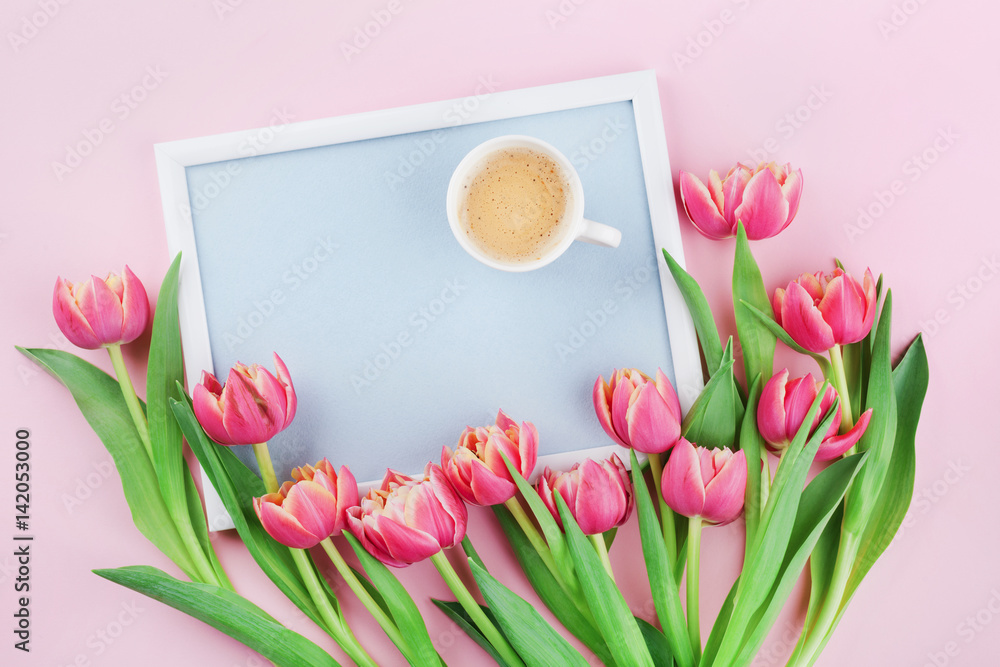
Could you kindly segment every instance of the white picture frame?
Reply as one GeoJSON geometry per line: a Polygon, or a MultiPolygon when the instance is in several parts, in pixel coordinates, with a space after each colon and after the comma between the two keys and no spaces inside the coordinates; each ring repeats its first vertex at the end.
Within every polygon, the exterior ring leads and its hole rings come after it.
{"type": "MultiPolygon", "coordinates": [[[[475,123],[626,101],[632,102],[654,242],[658,248],[665,248],[683,267],[684,255],[655,71],[649,70],[609,76],[349,115],[156,144],[154,148],[170,255],[183,252],[179,284],[179,315],[186,377],[189,388],[199,381],[202,369],[214,368],[186,172],[188,167],[224,161],[401,134],[449,128],[467,121],[461,110],[473,110],[475,123]]],[[[682,408],[686,412],[703,385],[701,364],[693,321],[661,255],[657,257],[660,285],[667,321],[675,379],[682,408]]],[[[205,485],[210,527],[214,530],[233,527],[211,485],[205,485]]],[[[539,467],[565,468],[579,458],[572,453],[541,456],[539,467]]],[[[585,450],[589,456],[607,456],[622,449],[613,445],[585,450]]],[[[362,486],[362,492],[375,480],[368,480],[362,486]]]]}

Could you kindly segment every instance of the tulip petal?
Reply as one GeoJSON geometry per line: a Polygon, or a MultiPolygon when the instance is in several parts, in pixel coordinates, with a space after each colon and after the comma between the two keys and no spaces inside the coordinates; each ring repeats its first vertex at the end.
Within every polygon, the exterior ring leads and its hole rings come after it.
{"type": "Polygon", "coordinates": [[[749,240],[759,240],[772,237],[783,229],[788,219],[788,204],[774,175],[769,169],[763,169],[755,174],[747,183],[740,206],[735,211],[735,220],[742,221],[749,240]]]}
{"type": "Polygon", "coordinates": [[[104,345],[120,342],[123,325],[123,314],[121,302],[115,293],[99,278],[92,276],[90,280],[84,282],[76,294],[76,299],[82,314],[90,325],[97,339],[104,345]]]}
{"type": "Polygon", "coordinates": [[[678,396],[672,384],[659,367],[655,379],[655,384],[658,391],[664,400],[678,422],[682,422],[682,414],[678,396]]]}
{"type": "Polygon", "coordinates": [[[588,459],[582,463],[579,469],[580,483],[575,498],[564,497],[568,507],[572,509],[574,517],[583,533],[587,535],[600,534],[615,526],[624,511],[625,499],[618,484],[613,485],[606,472],[598,462],[588,459]]]}
{"type": "Polygon", "coordinates": [[[533,423],[529,422],[522,422],[520,427],[519,436],[518,447],[520,451],[520,467],[519,471],[524,479],[529,479],[531,476],[537,463],[538,442],[539,442],[537,430],[533,423]]]}
{"type": "Polygon", "coordinates": [[[628,438],[633,448],[643,453],[661,453],[670,449],[677,441],[681,434],[681,425],[653,382],[648,382],[638,390],[638,397],[630,406],[626,414],[626,420],[628,427],[628,438]]]}
{"type": "Polygon", "coordinates": [[[680,171],[680,189],[682,202],[689,218],[697,230],[708,238],[717,239],[729,238],[733,235],[731,227],[722,215],[709,190],[700,179],[692,174],[680,171]]]}
{"type": "Polygon", "coordinates": [[[394,559],[408,564],[421,561],[440,551],[442,547],[439,541],[432,536],[420,530],[399,523],[383,515],[376,517],[375,524],[378,532],[385,541],[386,550],[394,559]]]}
{"type": "Polygon", "coordinates": [[[136,339],[145,331],[149,317],[149,301],[143,285],[126,264],[123,270],[121,281],[122,286],[121,304],[123,312],[123,324],[120,335],[122,343],[129,343],[136,339]]]}
{"type": "Polygon", "coordinates": [[[330,536],[333,532],[337,522],[337,497],[315,482],[303,480],[294,484],[288,492],[282,508],[297,518],[299,522],[306,530],[322,539],[330,536]]]}
{"type": "Polygon", "coordinates": [[[282,507],[270,502],[265,502],[260,505],[259,514],[262,525],[271,537],[288,547],[302,549],[306,549],[316,546],[322,538],[311,533],[301,525],[299,521],[282,507]]]}
{"type": "Polygon", "coordinates": [[[466,501],[482,506],[491,506],[503,503],[513,497],[517,489],[514,483],[498,476],[489,468],[478,459],[474,459],[470,466],[471,477],[472,499],[464,497],[466,501]]]}
{"type": "Polygon", "coordinates": [[[694,445],[682,437],[675,446],[664,468],[661,484],[662,495],[667,505],[676,512],[687,517],[701,516],[705,501],[705,490],[702,477],[700,460],[694,445]]]}
{"type": "Polygon", "coordinates": [[[249,377],[234,368],[230,371],[223,396],[223,424],[232,441],[237,444],[253,444],[267,442],[277,431],[271,417],[269,405],[258,393],[256,387],[249,377]]]}
{"type": "Polygon", "coordinates": [[[630,378],[621,377],[615,385],[613,392],[611,409],[612,421],[615,433],[617,433],[619,438],[625,442],[625,446],[631,446],[631,442],[628,439],[628,430],[627,415],[628,409],[635,387],[630,378]]]}
{"type": "Polygon", "coordinates": [[[862,333],[867,303],[860,285],[845,273],[836,277],[828,283],[824,297],[817,306],[824,319],[831,327],[834,341],[839,344],[849,344],[861,340],[867,332],[862,333]]]}
{"type": "Polygon", "coordinates": [[[770,445],[787,445],[790,436],[786,430],[785,401],[786,386],[789,373],[787,368],[772,376],[765,385],[760,397],[757,409],[757,424],[760,434],[770,445]]]}
{"type": "Polygon", "coordinates": [[[223,445],[231,445],[236,444],[229,435],[224,425],[223,418],[223,412],[218,396],[210,390],[211,383],[218,385],[213,375],[203,371],[202,382],[194,387],[192,394],[192,404],[195,415],[199,423],[213,441],[223,445]]]}
{"type": "Polygon", "coordinates": [[[101,343],[81,311],[73,293],[73,286],[68,280],[57,278],[53,294],[53,314],[59,328],[69,341],[75,345],[84,349],[96,349],[101,347],[101,343]]]}
{"type": "Polygon", "coordinates": [[[737,219],[735,213],[742,203],[745,189],[753,174],[751,170],[740,163],[728,173],[723,185],[725,206],[722,213],[730,230],[730,236],[735,235],[737,219]]]}
{"type": "Polygon", "coordinates": [[[745,451],[741,450],[731,456],[722,468],[705,488],[705,501],[702,515],[704,520],[719,525],[723,525],[736,519],[742,512],[744,503],[747,479],[747,463],[745,451]]]}
{"type": "Polygon", "coordinates": [[[612,423],[611,401],[613,400],[611,387],[604,381],[603,376],[599,376],[594,385],[592,396],[596,415],[601,426],[608,435],[620,446],[627,447],[628,445],[623,439],[618,436],[612,423]]]}
{"type": "Polygon", "coordinates": [[[835,343],[833,331],[830,326],[824,319],[822,313],[815,306],[812,298],[806,290],[797,283],[793,282],[787,286],[781,308],[781,322],[782,326],[795,342],[811,352],[822,353],[830,349],[835,343]]]}
{"type": "Polygon", "coordinates": [[[803,186],[803,178],[801,169],[791,171],[790,165],[786,164],[785,167],[786,174],[785,179],[781,186],[782,195],[788,203],[788,216],[782,228],[786,228],[792,221],[797,213],[802,192],[803,186]]]}
{"type": "Polygon", "coordinates": [[[872,415],[872,408],[861,415],[852,429],[845,434],[824,439],[818,450],[814,460],[820,462],[832,460],[840,457],[858,442],[867,428],[872,415]]]}
{"type": "MultiPolygon", "coordinates": [[[[792,439],[802,425],[817,395],[816,384],[811,374],[807,374],[804,378],[797,378],[787,383],[785,390],[784,408],[785,414],[785,432],[788,439],[792,439]]],[[[810,435],[825,412],[820,411],[815,417],[809,428],[810,435]]]]}

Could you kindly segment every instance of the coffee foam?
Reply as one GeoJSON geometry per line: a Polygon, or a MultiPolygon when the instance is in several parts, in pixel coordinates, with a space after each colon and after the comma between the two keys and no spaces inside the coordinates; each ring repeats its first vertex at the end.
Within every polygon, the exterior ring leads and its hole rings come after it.
{"type": "Polygon", "coordinates": [[[543,153],[528,148],[510,148],[494,151],[481,159],[462,185],[459,218],[463,230],[478,249],[494,260],[510,263],[528,262],[540,259],[563,239],[570,224],[566,215],[571,205],[571,189],[563,169],[551,158],[543,153]]]}

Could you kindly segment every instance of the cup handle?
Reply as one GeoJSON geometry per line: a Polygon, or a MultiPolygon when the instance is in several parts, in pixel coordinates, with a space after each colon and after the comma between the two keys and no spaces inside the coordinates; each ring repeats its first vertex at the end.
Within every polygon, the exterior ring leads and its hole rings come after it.
{"type": "Polygon", "coordinates": [[[583,219],[583,227],[576,240],[583,241],[598,246],[612,248],[617,248],[621,241],[622,236],[620,230],[591,220],[583,219]]]}

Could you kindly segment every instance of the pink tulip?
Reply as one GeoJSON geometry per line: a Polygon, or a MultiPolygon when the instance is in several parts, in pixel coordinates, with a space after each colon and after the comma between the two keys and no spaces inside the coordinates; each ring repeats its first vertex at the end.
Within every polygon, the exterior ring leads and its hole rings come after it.
{"type": "Polygon", "coordinates": [[[537,492],[558,523],[562,525],[554,494],[559,493],[584,534],[591,535],[603,533],[624,523],[631,514],[633,503],[633,489],[627,470],[617,455],[612,454],[610,458],[599,462],[589,459],[575,465],[567,472],[556,472],[546,467],[536,486],[537,492]]]}
{"type": "MultiPolygon", "coordinates": [[[[815,382],[811,374],[788,381],[789,370],[785,369],[768,380],[762,392],[757,412],[758,428],[770,451],[779,454],[786,448],[802,425],[822,383],[815,382]]],[[[842,411],[840,405],[815,457],[815,461],[828,461],[839,457],[856,444],[866,430],[872,414],[871,409],[862,414],[848,433],[839,436],[842,411]]],[[[836,390],[828,386],[820,405],[820,409],[813,421],[808,434],[811,438],[823,416],[838,397],[836,390]]]]}
{"type": "Polygon", "coordinates": [[[724,525],[734,520],[742,513],[747,479],[747,464],[745,452],[741,450],[735,453],[727,448],[711,449],[696,446],[682,438],[674,449],[664,468],[661,483],[662,496],[667,505],[676,512],[686,517],[701,517],[705,523],[724,525]]]}
{"type": "Polygon", "coordinates": [[[401,567],[423,560],[462,541],[467,528],[467,508],[450,484],[444,472],[439,466],[428,463],[421,478],[413,478],[388,469],[380,488],[370,490],[357,506],[347,510],[348,529],[362,544],[369,553],[388,566],[401,567]]]}
{"type": "Polygon", "coordinates": [[[819,272],[812,274],[804,274],[788,284],[787,288],[775,290],[772,302],[776,321],[782,326],[795,342],[811,352],[822,353],[837,345],[849,344],[862,340],[869,332],[872,326],[877,306],[875,283],[870,269],[866,269],[862,284],[838,267],[829,276],[819,272]]]}
{"type": "Polygon", "coordinates": [[[615,369],[610,377],[610,382],[606,383],[601,375],[593,387],[593,402],[599,422],[609,436],[620,445],[645,453],[662,453],[672,448],[680,437],[682,416],[677,394],[666,376],[658,368],[655,382],[636,369],[615,369]]]}
{"type": "Polygon", "coordinates": [[[710,170],[708,187],[697,176],[680,171],[680,191],[685,210],[696,229],[708,238],[721,239],[735,237],[738,224],[741,220],[749,240],[759,240],[775,236],[790,224],[797,212],[803,184],[801,168],[793,171],[789,163],[780,168],[772,162],[767,164],[761,163],[754,169],[739,163],[729,171],[723,181],[715,170],[710,170]]]}
{"type": "Polygon", "coordinates": [[[111,273],[103,280],[95,276],[81,283],[71,283],[61,277],[57,278],[53,296],[53,313],[58,326],[67,339],[75,345],[85,349],[95,349],[105,346],[128,343],[136,339],[145,330],[149,317],[149,302],[143,285],[126,264],[121,275],[111,273]]]}
{"type": "Polygon", "coordinates": [[[522,422],[520,427],[500,409],[495,424],[487,427],[466,427],[454,452],[447,446],[442,447],[441,466],[449,480],[462,499],[471,504],[489,506],[503,503],[513,497],[517,489],[501,455],[505,456],[524,478],[530,477],[537,460],[538,437],[536,428],[529,422],[522,422]]]}
{"type": "Polygon", "coordinates": [[[254,499],[254,508],[264,528],[273,539],[289,547],[303,549],[311,548],[328,537],[340,534],[346,525],[346,509],[358,505],[358,489],[354,476],[345,465],[336,473],[329,461],[325,458],[314,466],[307,465],[292,471],[294,482],[285,482],[278,492],[254,499]]]}
{"type": "Polygon", "coordinates": [[[240,363],[231,369],[226,384],[221,386],[216,377],[207,371],[203,372],[201,383],[194,388],[192,398],[195,415],[207,434],[217,443],[225,445],[238,445],[257,444],[266,442],[289,425],[295,415],[297,403],[296,395],[287,368],[275,352],[274,357],[277,378],[264,368],[255,364],[248,367],[240,363]]]}

